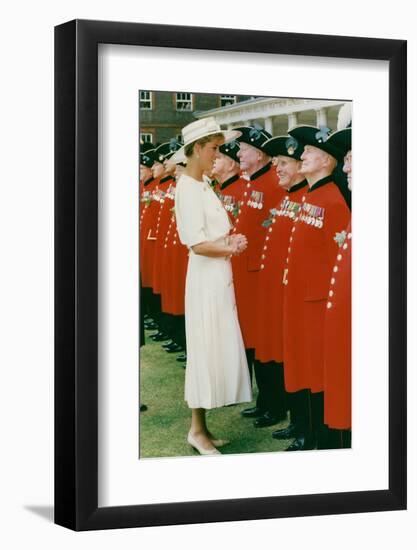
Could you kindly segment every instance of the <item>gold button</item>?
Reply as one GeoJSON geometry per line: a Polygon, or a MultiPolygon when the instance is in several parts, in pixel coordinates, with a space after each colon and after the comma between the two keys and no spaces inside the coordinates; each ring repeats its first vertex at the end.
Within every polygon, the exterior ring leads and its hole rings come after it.
{"type": "Polygon", "coordinates": [[[247,196],[247,192],[244,192],[244,196],[247,196]]]}
{"type": "Polygon", "coordinates": [[[352,233],[348,233],[347,238],[350,239],[351,239],[352,235],[352,233]]]}
{"type": "Polygon", "coordinates": [[[329,296],[332,297],[334,294],[333,290],[330,290],[329,292],[329,296]]]}
{"type": "Polygon", "coordinates": [[[167,248],[167,244],[166,245],[165,243],[164,248],[167,248]]]}
{"type": "Polygon", "coordinates": [[[333,269],[333,272],[337,273],[336,272],[338,271],[338,267],[336,265],[333,269]]]}
{"type": "Polygon", "coordinates": [[[340,254],[337,255],[337,259],[339,262],[342,258],[342,255],[340,254]]]}
{"type": "Polygon", "coordinates": [[[302,197],[302,202],[305,202],[305,196],[302,197]]]}
{"type": "Polygon", "coordinates": [[[238,223],[239,219],[240,218],[236,218],[236,223],[238,223]]]}
{"type": "Polygon", "coordinates": [[[176,245],[176,241],[174,241],[173,244],[176,245]]]}
{"type": "Polygon", "coordinates": [[[293,227],[292,230],[293,233],[295,231],[295,227],[293,227]]]}
{"type": "Polygon", "coordinates": [[[264,265],[262,263],[260,267],[262,269],[264,269],[264,265]]]}
{"type": "Polygon", "coordinates": [[[274,219],[272,219],[272,223],[275,223],[277,221],[274,219]]]}
{"type": "Polygon", "coordinates": [[[263,259],[265,259],[266,256],[264,254],[260,257],[263,259]]]}
{"type": "Polygon", "coordinates": [[[251,184],[249,183],[247,183],[247,187],[249,188],[251,184]]]}
{"type": "Polygon", "coordinates": [[[331,302],[327,302],[327,307],[329,310],[332,306],[332,303],[331,302]]]}
{"type": "Polygon", "coordinates": [[[266,236],[265,239],[267,242],[269,240],[269,236],[266,236]]]}
{"type": "Polygon", "coordinates": [[[331,278],[330,282],[333,286],[335,283],[335,278],[331,278]]]}
{"type": "Polygon", "coordinates": [[[271,232],[272,232],[272,228],[269,228],[268,231],[271,232]]]}
{"type": "Polygon", "coordinates": [[[289,263],[289,259],[287,256],[286,261],[286,263],[289,263]]]}
{"type": "Polygon", "coordinates": [[[289,242],[292,242],[293,240],[292,236],[291,238],[290,236],[289,242]]]}
{"type": "Polygon", "coordinates": [[[267,246],[265,246],[264,245],[263,250],[267,250],[267,246]]]}
{"type": "Polygon", "coordinates": [[[346,250],[348,247],[347,243],[344,243],[343,245],[343,249],[346,250]]]}
{"type": "Polygon", "coordinates": [[[291,252],[291,247],[288,247],[288,252],[291,252]]]}

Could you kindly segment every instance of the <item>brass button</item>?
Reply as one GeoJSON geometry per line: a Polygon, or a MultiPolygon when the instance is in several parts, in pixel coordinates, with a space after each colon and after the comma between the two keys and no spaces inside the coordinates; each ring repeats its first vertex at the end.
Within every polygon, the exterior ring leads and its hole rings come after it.
{"type": "Polygon", "coordinates": [[[327,307],[329,310],[332,306],[332,303],[331,302],[327,302],[327,307]]]}

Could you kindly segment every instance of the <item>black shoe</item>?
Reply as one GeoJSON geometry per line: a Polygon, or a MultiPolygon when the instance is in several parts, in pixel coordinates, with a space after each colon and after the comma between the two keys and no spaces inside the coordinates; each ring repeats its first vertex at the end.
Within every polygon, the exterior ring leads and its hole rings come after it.
{"type": "Polygon", "coordinates": [[[148,409],[147,405],[143,404],[144,405],[140,405],[140,412],[143,412],[147,410],[148,409]]]}
{"type": "Polygon", "coordinates": [[[175,353],[182,352],[184,351],[183,347],[177,344],[174,344],[171,348],[171,346],[167,349],[165,350],[169,353],[175,353]]]}
{"type": "Polygon", "coordinates": [[[256,407],[249,408],[242,410],[240,414],[244,417],[247,418],[256,418],[262,416],[265,412],[265,411],[255,406],[256,407]]]}
{"type": "Polygon", "coordinates": [[[299,435],[294,441],[286,450],[287,451],[297,451],[310,450],[315,449],[315,443],[314,438],[303,435],[299,435]]]}
{"type": "Polygon", "coordinates": [[[145,330],[156,330],[158,329],[158,325],[157,324],[153,322],[150,322],[146,323],[145,321],[144,326],[145,330]]]}
{"type": "Polygon", "coordinates": [[[179,355],[176,359],[177,362],[186,362],[187,358],[186,354],[181,354],[183,355],[179,355]]]}
{"type": "Polygon", "coordinates": [[[267,411],[263,415],[258,417],[254,422],[254,427],[259,428],[261,428],[271,426],[283,421],[287,418],[286,414],[284,415],[278,416],[274,415],[267,411]]]}
{"type": "Polygon", "coordinates": [[[159,332],[149,337],[155,342],[164,341],[169,340],[169,337],[163,333],[161,332],[159,332]]]}
{"type": "Polygon", "coordinates": [[[178,351],[180,349],[182,350],[183,348],[176,343],[174,342],[169,342],[171,343],[162,344],[163,349],[166,351],[174,350],[178,351]]]}
{"type": "Polygon", "coordinates": [[[168,342],[167,342],[163,344],[162,343],[162,348],[168,348],[174,344],[174,341],[172,340],[168,342]]]}
{"type": "Polygon", "coordinates": [[[272,438],[280,440],[283,440],[295,438],[300,435],[300,430],[296,425],[291,423],[286,428],[277,430],[272,433],[272,438]]]}

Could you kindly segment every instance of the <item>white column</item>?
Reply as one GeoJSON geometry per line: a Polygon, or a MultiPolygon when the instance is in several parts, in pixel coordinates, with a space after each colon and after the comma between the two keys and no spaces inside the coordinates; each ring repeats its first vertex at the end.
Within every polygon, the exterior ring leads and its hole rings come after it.
{"type": "Polygon", "coordinates": [[[270,117],[266,117],[264,120],[264,129],[272,135],[273,133],[273,125],[272,118],[270,117]]]}
{"type": "Polygon", "coordinates": [[[296,112],[291,112],[293,113],[288,113],[288,129],[290,129],[297,125],[298,123],[298,113],[296,112]]]}
{"type": "Polygon", "coordinates": [[[317,127],[323,126],[327,127],[327,109],[325,108],[321,108],[316,111],[316,123],[317,127]]]}

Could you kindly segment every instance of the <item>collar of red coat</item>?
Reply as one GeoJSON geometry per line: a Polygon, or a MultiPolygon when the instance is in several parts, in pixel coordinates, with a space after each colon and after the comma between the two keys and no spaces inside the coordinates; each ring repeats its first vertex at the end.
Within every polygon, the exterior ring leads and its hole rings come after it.
{"type": "Polygon", "coordinates": [[[330,175],[317,181],[314,185],[310,187],[308,191],[309,193],[329,183],[334,181],[334,179],[333,175],[330,175]]]}
{"type": "Polygon", "coordinates": [[[293,193],[301,189],[307,185],[307,180],[304,180],[290,188],[287,192],[288,194],[293,193]]]}
{"type": "Polygon", "coordinates": [[[160,184],[166,183],[167,182],[171,180],[174,180],[174,177],[171,175],[167,175],[169,176],[166,176],[160,180],[160,184]]]}
{"type": "Polygon", "coordinates": [[[271,167],[272,163],[270,162],[263,167],[259,170],[250,176],[250,181],[254,181],[255,180],[264,174],[268,172],[271,167]]]}
{"type": "Polygon", "coordinates": [[[236,174],[221,184],[220,189],[223,190],[230,185],[239,179],[239,175],[237,174],[236,174]]]}
{"type": "Polygon", "coordinates": [[[154,180],[154,178],[153,177],[149,178],[149,179],[145,181],[143,185],[146,186],[153,182],[154,180]]]}

